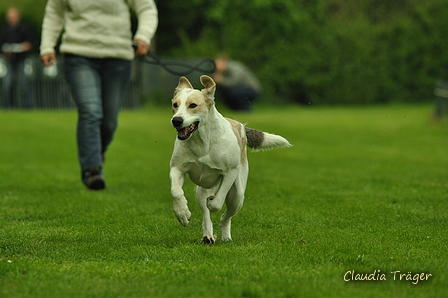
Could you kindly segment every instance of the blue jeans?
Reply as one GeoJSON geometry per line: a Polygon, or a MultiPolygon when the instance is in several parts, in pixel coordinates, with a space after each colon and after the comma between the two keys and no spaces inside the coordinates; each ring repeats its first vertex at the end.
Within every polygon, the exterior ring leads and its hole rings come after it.
{"type": "Polygon", "coordinates": [[[103,156],[112,140],[118,123],[118,115],[120,108],[122,99],[125,94],[126,88],[130,78],[132,65],[131,61],[118,59],[101,59],[72,55],[65,55],[64,69],[65,75],[67,81],[78,110],[77,140],[79,161],[83,177],[89,167],[94,166],[103,166],[103,156]]]}
{"type": "Polygon", "coordinates": [[[3,79],[3,108],[18,107],[20,106],[14,101],[14,94],[13,89],[15,92],[14,77],[20,85],[23,100],[22,106],[26,108],[32,108],[33,106],[32,94],[31,87],[31,83],[29,78],[25,72],[25,60],[15,60],[13,61],[5,60],[7,71],[6,75],[3,79]]]}

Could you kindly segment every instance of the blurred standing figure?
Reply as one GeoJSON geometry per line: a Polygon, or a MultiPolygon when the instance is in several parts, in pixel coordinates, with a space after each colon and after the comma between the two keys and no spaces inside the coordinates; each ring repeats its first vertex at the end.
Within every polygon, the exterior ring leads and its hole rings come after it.
{"type": "Polygon", "coordinates": [[[448,81],[441,79],[435,83],[434,90],[434,94],[436,101],[435,109],[433,115],[433,122],[435,123],[440,121],[445,117],[447,116],[448,112],[448,81]]]}
{"type": "Polygon", "coordinates": [[[218,86],[217,90],[218,94],[228,107],[234,110],[247,111],[251,111],[252,107],[251,106],[254,101],[259,97],[261,90],[261,84],[257,78],[248,67],[238,61],[232,60],[226,54],[222,54],[215,59],[216,71],[213,75],[213,78],[218,86]]]}
{"type": "Polygon", "coordinates": [[[158,22],[157,9],[154,0],[48,0],[43,21],[42,36],[40,51],[41,59],[46,67],[56,63],[55,47],[62,30],[64,29],[60,51],[64,56],[64,72],[78,110],[77,139],[79,161],[83,183],[90,189],[97,190],[106,188],[103,173],[104,155],[113,138],[117,125],[117,120],[120,107],[131,73],[132,60],[135,55],[139,56],[144,55],[148,52],[150,42],[156,30],[158,22]],[[135,12],[138,20],[137,32],[132,37],[130,8],[135,12]],[[136,49],[132,47],[133,41],[137,44],[136,49]]]}
{"type": "Polygon", "coordinates": [[[17,8],[12,7],[7,10],[6,16],[7,24],[2,28],[1,35],[0,46],[3,58],[6,64],[7,70],[6,76],[3,79],[3,107],[7,108],[15,106],[13,98],[14,82],[14,78],[17,78],[17,80],[20,84],[24,101],[25,108],[32,108],[33,104],[32,99],[32,94],[30,81],[25,72],[25,61],[29,52],[32,47],[32,34],[30,28],[20,20],[20,14],[17,8]]]}

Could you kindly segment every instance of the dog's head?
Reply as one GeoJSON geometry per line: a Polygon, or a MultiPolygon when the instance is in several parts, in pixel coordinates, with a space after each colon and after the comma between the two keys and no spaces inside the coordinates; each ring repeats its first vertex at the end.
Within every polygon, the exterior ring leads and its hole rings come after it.
{"type": "Polygon", "coordinates": [[[176,87],[172,101],[173,116],[171,120],[172,125],[177,129],[178,137],[179,140],[187,140],[198,129],[200,125],[206,122],[210,110],[214,105],[214,96],[216,85],[211,77],[204,75],[199,78],[205,88],[201,90],[194,90],[189,80],[185,77],[181,77],[178,86],[176,87]]]}

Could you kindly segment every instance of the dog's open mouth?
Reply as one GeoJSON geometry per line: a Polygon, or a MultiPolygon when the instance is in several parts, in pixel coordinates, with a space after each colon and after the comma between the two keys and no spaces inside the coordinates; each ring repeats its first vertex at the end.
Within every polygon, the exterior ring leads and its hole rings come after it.
{"type": "Polygon", "coordinates": [[[183,128],[177,129],[178,137],[179,140],[186,140],[190,137],[193,132],[197,130],[199,125],[199,121],[197,121],[195,122],[189,126],[183,128]]]}

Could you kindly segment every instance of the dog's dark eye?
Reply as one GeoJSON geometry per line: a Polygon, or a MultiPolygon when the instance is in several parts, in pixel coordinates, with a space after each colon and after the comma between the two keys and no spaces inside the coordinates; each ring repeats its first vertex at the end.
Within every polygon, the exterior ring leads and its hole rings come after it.
{"type": "Polygon", "coordinates": [[[178,106],[177,102],[176,104],[175,102],[173,105],[173,108],[177,108],[178,106]]]}
{"type": "Polygon", "coordinates": [[[197,104],[193,104],[195,103],[191,104],[190,103],[189,108],[191,108],[192,109],[197,107],[197,104]]]}

